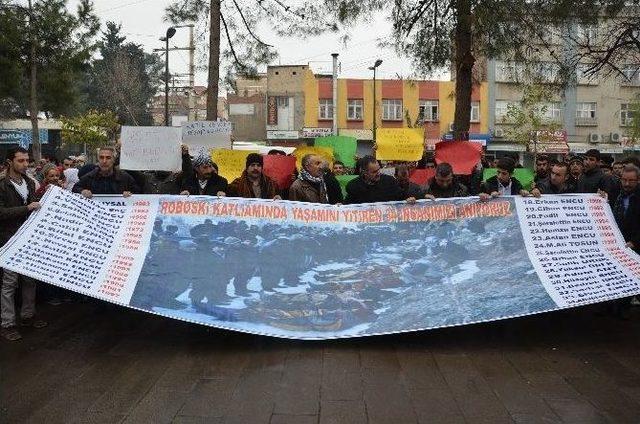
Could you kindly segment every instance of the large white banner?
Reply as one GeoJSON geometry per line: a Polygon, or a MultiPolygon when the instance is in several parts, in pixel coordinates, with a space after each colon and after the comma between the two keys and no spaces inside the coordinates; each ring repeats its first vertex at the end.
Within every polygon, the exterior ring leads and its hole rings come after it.
{"type": "Polygon", "coordinates": [[[146,170],[169,171],[175,172],[181,170],[181,128],[155,126],[143,127],[123,126],[121,134],[121,152],[120,167],[125,170],[146,170]]]}
{"type": "Polygon", "coordinates": [[[386,334],[497,320],[622,298],[640,294],[640,257],[625,246],[606,201],[594,195],[544,196],[540,199],[503,196],[486,203],[469,198],[422,201],[413,206],[402,202],[346,206],[319,205],[294,202],[197,196],[141,196],[87,199],[54,187],[45,194],[42,206],[0,251],[0,266],[32,277],[97,298],[169,317],[226,329],[288,338],[322,339],[386,334]]]}

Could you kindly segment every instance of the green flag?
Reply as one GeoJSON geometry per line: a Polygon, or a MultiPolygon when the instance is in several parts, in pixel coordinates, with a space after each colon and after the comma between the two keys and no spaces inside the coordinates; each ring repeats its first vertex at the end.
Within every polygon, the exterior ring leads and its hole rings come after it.
{"type": "MultiPolygon", "coordinates": [[[[526,168],[515,168],[513,175],[522,185],[524,189],[529,190],[531,189],[534,178],[534,174],[533,170],[526,168]]],[[[483,181],[485,181],[493,176],[495,176],[497,172],[497,168],[485,168],[483,172],[483,181]]]]}
{"type": "Polygon", "coordinates": [[[340,184],[342,190],[343,196],[346,196],[346,187],[349,182],[359,176],[357,175],[337,175],[336,178],[340,184]]]}
{"type": "Polygon", "coordinates": [[[327,136],[325,137],[320,137],[315,139],[315,147],[329,147],[333,149],[335,161],[336,160],[343,162],[346,167],[355,167],[355,158],[357,146],[357,139],[353,137],[343,136],[327,136]]]}

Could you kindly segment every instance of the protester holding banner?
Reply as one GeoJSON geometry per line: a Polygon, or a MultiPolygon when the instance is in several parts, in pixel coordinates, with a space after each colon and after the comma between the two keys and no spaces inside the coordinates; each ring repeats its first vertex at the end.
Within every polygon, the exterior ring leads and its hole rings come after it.
{"type": "Polygon", "coordinates": [[[219,175],[217,166],[206,151],[201,150],[191,163],[188,159],[188,147],[183,145],[183,169],[184,174],[182,179],[181,194],[188,195],[190,194],[195,195],[225,196],[227,191],[228,183],[226,179],[219,175]]]}
{"type": "Polygon", "coordinates": [[[458,182],[456,176],[454,175],[452,166],[449,163],[443,162],[436,166],[435,172],[435,176],[430,179],[427,184],[424,197],[428,199],[444,198],[463,197],[468,196],[468,191],[465,185],[458,182]]]}
{"type": "Polygon", "coordinates": [[[518,179],[512,176],[515,168],[515,162],[510,157],[504,157],[498,161],[497,168],[497,174],[484,182],[481,187],[480,200],[486,201],[491,197],[514,195],[520,195],[523,191],[522,185],[518,179]]]}
{"type": "Polygon", "coordinates": [[[95,194],[115,194],[127,197],[134,193],[140,193],[140,189],[131,175],[124,171],[115,168],[116,150],[112,147],[101,147],[98,152],[98,166],[83,176],[73,188],[73,192],[80,193],[85,197],[90,198],[95,194]]]}
{"type": "Polygon", "coordinates": [[[575,193],[575,187],[569,183],[569,166],[564,162],[560,162],[552,165],[550,173],[548,178],[541,181],[531,191],[531,195],[538,197],[542,194],[560,194],[575,193]]]}
{"type": "Polygon", "coordinates": [[[408,164],[398,164],[395,168],[395,177],[399,187],[402,193],[402,198],[406,198],[413,197],[417,199],[424,197],[424,191],[419,185],[415,183],[410,180],[410,172],[408,164]]]}
{"type": "Polygon", "coordinates": [[[397,182],[394,177],[382,174],[380,170],[380,165],[376,159],[372,156],[364,156],[359,162],[360,175],[348,183],[346,187],[347,194],[345,200],[345,204],[355,204],[394,201],[402,200],[402,192],[397,182]]]}
{"type": "Polygon", "coordinates": [[[256,198],[280,200],[282,199],[278,192],[277,183],[263,173],[263,157],[257,153],[252,153],[247,156],[245,168],[241,177],[237,178],[229,185],[227,194],[232,197],[256,198]]]}
{"type": "Polygon", "coordinates": [[[324,172],[322,164],[322,157],[312,154],[307,154],[302,159],[302,166],[298,178],[294,181],[289,190],[289,200],[313,203],[328,203],[328,197],[326,184],[323,176],[324,172]]]}
{"type": "Polygon", "coordinates": [[[637,253],[640,253],[640,168],[628,163],[623,169],[621,179],[622,190],[620,194],[614,202],[613,212],[617,223],[628,247],[632,249],[637,253]]]}
{"type": "MultiPolygon", "coordinates": [[[[25,175],[29,161],[29,155],[26,149],[19,147],[7,151],[6,162],[7,168],[5,176],[0,179],[0,246],[4,246],[26,220],[31,212],[40,208],[40,204],[36,201],[35,186],[32,180],[25,175]]],[[[19,279],[21,279],[22,297],[22,303],[20,315],[22,326],[29,326],[40,329],[48,324],[43,321],[34,319],[35,311],[36,283],[32,278],[20,275],[16,272],[3,269],[0,305],[1,325],[1,335],[5,340],[14,341],[23,338],[17,328],[17,323],[15,307],[15,293],[17,289],[19,279]]]]}

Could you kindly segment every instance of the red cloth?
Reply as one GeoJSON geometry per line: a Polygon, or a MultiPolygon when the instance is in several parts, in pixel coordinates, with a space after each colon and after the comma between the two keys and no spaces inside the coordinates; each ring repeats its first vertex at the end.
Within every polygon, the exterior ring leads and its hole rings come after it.
{"type": "Polygon", "coordinates": [[[441,142],[436,145],[435,155],[435,159],[438,164],[445,162],[450,164],[453,168],[454,174],[461,175],[470,175],[478,162],[480,161],[482,149],[482,145],[479,143],[464,141],[449,141],[445,142],[441,142]]]}
{"type": "Polygon", "coordinates": [[[435,176],[435,168],[428,168],[426,169],[415,169],[410,172],[409,180],[412,182],[421,186],[425,185],[429,179],[435,176]]]}
{"type": "Polygon", "coordinates": [[[292,175],[296,168],[296,158],[293,156],[271,155],[264,155],[263,158],[264,161],[263,166],[263,172],[277,183],[279,190],[284,190],[289,188],[292,183],[292,175]]]}

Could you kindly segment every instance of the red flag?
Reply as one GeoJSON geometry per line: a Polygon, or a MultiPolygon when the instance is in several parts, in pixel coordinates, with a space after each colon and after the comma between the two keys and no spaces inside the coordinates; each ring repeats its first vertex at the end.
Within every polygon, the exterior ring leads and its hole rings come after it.
{"type": "Polygon", "coordinates": [[[292,175],[296,168],[296,158],[293,156],[271,155],[263,155],[264,162],[263,169],[264,174],[276,181],[279,189],[282,190],[289,188],[292,183],[292,175]]]}
{"type": "Polygon", "coordinates": [[[453,168],[454,174],[461,175],[470,175],[473,169],[480,160],[481,157],[482,145],[479,143],[464,141],[452,141],[448,142],[443,142],[436,144],[435,155],[435,159],[437,164],[445,162],[450,164],[453,168]]]}
{"type": "Polygon", "coordinates": [[[409,177],[410,181],[421,186],[425,185],[429,179],[435,176],[435,168],[428,168],[426,169],[415,169],[411,171],[409,177]]]}

